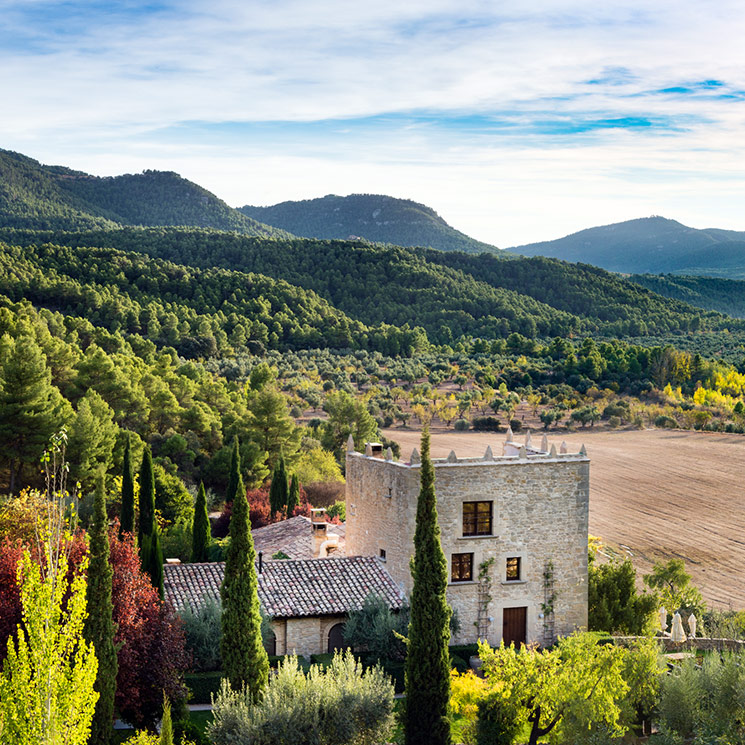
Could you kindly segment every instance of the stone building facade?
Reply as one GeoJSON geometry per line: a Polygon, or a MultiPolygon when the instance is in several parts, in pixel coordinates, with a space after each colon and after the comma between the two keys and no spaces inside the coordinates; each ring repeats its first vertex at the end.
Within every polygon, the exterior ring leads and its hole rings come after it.
{"type": "MultiPolygon", "coordinates": [[[[589,486],[589,461],[584,450],[573,454],[548,446],[545,436],[541,448],[533,447],[529,433],[523,446],[516,444],[509,433],[501,455],[495,457],[489,447],[483,458],[458,458],[452,451],[448,458],[433,460],[442,546],[448,563],[448,601],[458,614],[461,628],[453,643],[471,643],[481,638],[496,646],[501,640],[544,644],[587,625],[587,557],[589,486]]],[[[350,441],[346,458],[346,555],[377,556],[384,562],[389,573],[408,595],[412,586],[410,568],[420,476],[419,457],[415,449],[409,462],[394,461],[389,450],[384,456],[380,446],[368,445],[365,453],[356,452],[350,441]]]]}
{"type": "MultiPolygon", "coordinates": [[[[268,650],[270,654],[295,654],[303,656],[330,652],[344,647],[343,626],[349,612],[360,608],[371,593],[380,597],[394,610],[401,610],[406,601],[403,591],[391,577],[383,563],[377,558],[364,556],[348,557],[334,555],[325,558],[292,559],[259,561],[257,565],[258,595],[263,609],[272,619],[273,638],[268,650]]],[[[225,563],[168,564],[164,566],[164,595],[177,611],[189,606],[194,612],[210,600],[219,603],[225,563]]]]}

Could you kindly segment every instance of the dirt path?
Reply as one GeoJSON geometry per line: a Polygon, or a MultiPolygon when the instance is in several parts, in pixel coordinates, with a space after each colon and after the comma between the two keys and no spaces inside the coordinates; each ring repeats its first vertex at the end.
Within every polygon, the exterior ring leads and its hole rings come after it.
{"type": "MultiPolygon", "coordinates": [[[[661,430],[592,432],[588,431],[549,433],[549,443],[566,440],[570,452],[576,452],[584,442],[591,460],[590,513],[590,533],[601,537],[608,545],[630,552],[639,572],[647,572],[655,560],[682,557],[707,602],[716,607],[745,609],[745,436],[737,435],[661,430]]],[[[498,454],[505,435],[467,432],[460,433],[435,427],[432,433],[432,457],[446,457],[452,449],[460,456],[482,455],[487,444],[498,454]]],[[[419,431],[393,428],[385,431],[386,436],[400,443],[403,457],[407,457],[413,447],[419,447],[419,431]]],[[[542,433],[534,432],[533,443],[539,444],[542,433]]]]}

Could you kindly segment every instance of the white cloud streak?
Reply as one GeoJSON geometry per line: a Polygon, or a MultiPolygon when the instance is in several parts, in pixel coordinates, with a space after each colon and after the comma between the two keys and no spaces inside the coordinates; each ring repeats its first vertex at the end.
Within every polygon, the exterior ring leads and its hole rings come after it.
{"type": "Polygon", "coordinates": [[[0,122],[0,146],[103,174],[156,166],[180,171],[235,204],[269,202],[333,192],[378,191],[428,202],[456,227],[501,245],[551,237],[592,224],[654,213],[737,228],[745,180],[745,154],[741,140],[745,103],[718,94],[745,91],[745,73],[740,62],[745,15],[737,2],[541,0],[535,3],[438,0],[382,1],[371,4],[318,0],[184,2],[141,10],[134,4],[19,2],[0,0],[6,34],[0,37],[0,93],[6,104],[0,122]],[[669,122],[681,130],[663,137],[660,131],[535,133],[534,124],[547,118],[573,123],[591,118],[649,117],[669,122]],[[351,136],[298,129],[286,136],[232,135],[223,142],[207,128],[190,129],[188,123],[314,122],[340,118],[351,136]],[[525,127],[477,134],[466,126],[437,127],[437,118],[455,115],[505,118],[525,127]],[[354,118],[427,112],[433,125],[401,119],[399,128],[371,129],[354,118]],[[723,88],[685,95],[652,93],[705,80],[723,81],[723,88]],[[184,134],[169,144],[166,134],[180,124],[184,134]]]}

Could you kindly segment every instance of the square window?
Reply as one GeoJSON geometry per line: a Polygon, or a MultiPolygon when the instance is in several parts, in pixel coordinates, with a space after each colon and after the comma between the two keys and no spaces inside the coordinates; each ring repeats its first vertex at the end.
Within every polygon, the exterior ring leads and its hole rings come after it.
{"type": "Polygon", "coordinates": [[[463,502],[463,536],[480,535],[492,535],[492,506],[494,504],[490,501],[482,501],[478,502],[463,502]]]}
{"type": "Polygon", "coordinates": [[[386,550],[381,548],[380,550],[379,548],[379,556],[382,561],[386,561],[386,550]]]}
{"type": "Polygon", "coordinates": [[[451,582],[460,582],[471,581],[473,576],[473,553],[464,553],[462,554],[452,554],[451,561],[451,582]]]}
{"type": "Polygon", "coordinates": [[[521,578],[521,557],[509,557],[506,561],[506,581],[519,581],[521,578]]]}

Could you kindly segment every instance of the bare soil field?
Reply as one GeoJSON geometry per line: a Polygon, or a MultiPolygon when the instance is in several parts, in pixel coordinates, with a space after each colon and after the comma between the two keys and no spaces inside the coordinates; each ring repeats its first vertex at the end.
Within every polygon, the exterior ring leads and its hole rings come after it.
{"type": "MultiPolygon", "coordinates": [[[[677,557],[684,559],[688,570],[708,603],[715,607],[745,609],[745,435],[665,430],[613,430],[595,431],[588,429],[574,432],[549,432],[549,443],[566,441],[570,452],[577,452],[584,442],[591,460],[590,479],[590,534],[601,537],[608,546],[630,555],[640,574],[648,572],[654,561],[677,557]]],[[[446,457],[452,449],[459,457],[482,455],[487,445],[500,454],[504,434],[462,432],[436,427],[432,431],[432,457],[446,457]]],[[[413,429],[392,428],[384,431],[385,436],[400,443],[403,457],[407,459],[413,447],[419,447],[420,431],[413,429]]],[[[533,442],[538,445],[543,432],[533,431],[533,442]]]]}

